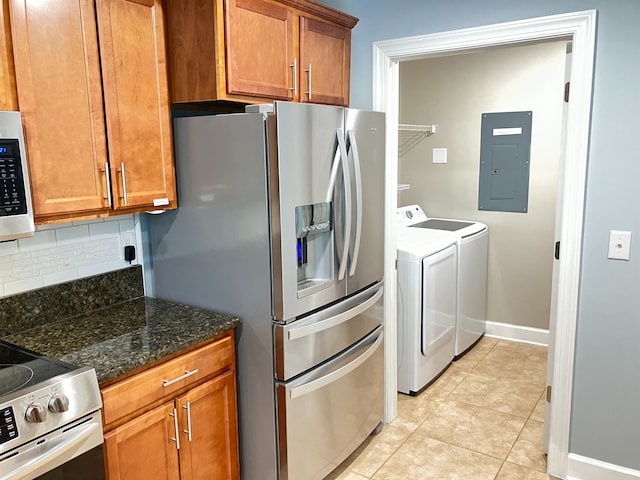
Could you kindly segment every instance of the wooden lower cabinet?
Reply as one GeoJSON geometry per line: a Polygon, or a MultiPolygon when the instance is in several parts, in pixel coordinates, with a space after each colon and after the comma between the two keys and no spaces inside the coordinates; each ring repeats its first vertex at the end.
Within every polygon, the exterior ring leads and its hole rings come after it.
{"type": "Polygon", "coordinates": [[[112,480],[139,480],[143,479],[166,480],[179,479],[178,451],[173,440],[175,426],[173,420],[174,402],[170,402],[157,408],[124,425],[105,435],[105,447],[108,478],[112,480]]]}
{"type": "Polygon", "coordinates": [[[176,402],[181,434],[179,455],[181,478],[193,480],[218,479],[239,479],[239,471],[237,449],[238,441],[236,423],[235,379],[231,371],[213,380],[209,381],[178,398],[176,402]]]}
{"type": "Polygon", "coordinates": [[[105,433],[105,462],[108,480],[236,480],[240,479],[239,466],[236,381],[233,331],[216,338],[213,342],[102,389],[104,407],[103,414],[105,433]],[[162,392],[154,395],[152,384],[159,384],[162,392]],[[195,372],[204,374],[205,378],[199,378],[195,372]],[[137,405],[127,411],[127,405],[137,405]],[[123,403],[126,398],[131,400],[127,403],[123,403]]]}

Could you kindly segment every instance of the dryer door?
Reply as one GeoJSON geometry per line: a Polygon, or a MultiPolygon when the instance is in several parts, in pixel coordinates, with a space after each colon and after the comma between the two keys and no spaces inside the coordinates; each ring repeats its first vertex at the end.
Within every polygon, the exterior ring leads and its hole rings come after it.
{"type": "Polygon", "coordinates": [[[423,355],[427,356],[438,350],[441,346],[447,343],[453,345],[452,339],[455,334],[456,318],[457,274],[457,248],[455,244],[441,251],[424,258],[423,265],[421,344],[421,351],[423,355]]]}

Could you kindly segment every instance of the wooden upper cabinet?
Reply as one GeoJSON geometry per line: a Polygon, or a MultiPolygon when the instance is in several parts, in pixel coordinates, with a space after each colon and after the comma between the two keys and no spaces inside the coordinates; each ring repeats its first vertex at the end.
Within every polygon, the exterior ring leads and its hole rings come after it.
{"type": "Polygon", "coordinates": [[[9,17],[9,9],[8,0],[0,0],[0,96],[0,110],[10,110],[14,111],[18,110],[12,48],[11,31],[9,17]]]}
{"type": "Polygon", "coordinates": [[[247,95],[285,100],[294,100],[293,76],[296,72],[294,67],[293,22],[293,14],[291,10],[283,6],[261,0],[225,0],[225,42],[227,90],[229,94],[247,95]]]}
{"type": "Polygon", "coordinates": [[[172,0],[167,3],[167,13],[171,98],[172,102],[194,102],[220,100],[259,103],[277,100],[303,101],[348,105],[350,60],[350,30],[357,23],[357,19],[311,0],[172,0]],[[309,83],[308,66],[312,62],[312,87],[311,100],[306,92],[309,83]]]}
{"type": "Polygon", "coordinates": [[[304,73],[301,87],[303,94],[300,101],[316,103],[321,103],[347,106],[349,97],[350,69],[351,29],[308,18],[300,17],[300,67],[304,73]]]}
{"type": "Polygon", "coordinates": [[[172,148],[170,108],[167,75],[163,12],[161,0],[98,0],[97,5],[100,51],[102,65],[108,144],[114,197],[113,204],[116,209],[150,205],[162,208],[175,205],[176,196],[172,148]]]}
{"type": "Polygon", "coordinates": [[[107,156],[100,67],[94,5],[92,0],[61,0],[53,2],[37,2],[25,0],[11,0],[11,17],[17,88],[25,133],[35,216],[39,217],[71,212],[104,210],[109,208],[105,167],[107,163],[107,156]]]}
{"type": "Polygon", "coordinates": [[[161,0],[63,0],[51,1],[9,0],[18,99],[23,117],[35,216],[38,223],[146,210],[175,207],[176,200],[163,18],[161,0]]]}

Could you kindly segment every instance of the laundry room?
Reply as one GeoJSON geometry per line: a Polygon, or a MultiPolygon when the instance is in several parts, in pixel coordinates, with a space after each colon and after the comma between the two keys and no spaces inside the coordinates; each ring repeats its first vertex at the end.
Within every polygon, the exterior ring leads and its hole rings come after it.
{"type": "Polygon", "coordinates": [[[474,221],[487,225],[489,231],[486,310],[486,333],[495,336],[546,344],[548,340],[550,309],[552,298],[552,277],[559,179],[562,173],[562,152],[565,83],[570,62],[570,44],[564,39],[549,40],[400,62],[398,207],[418,204],[430,218],[436,217],[474,221]],[[481,133],[483,114],[501,114],[505,112],[531,112],[531,135],[527,187],[516,210],[480,203],[481,184],[481,133]]]}

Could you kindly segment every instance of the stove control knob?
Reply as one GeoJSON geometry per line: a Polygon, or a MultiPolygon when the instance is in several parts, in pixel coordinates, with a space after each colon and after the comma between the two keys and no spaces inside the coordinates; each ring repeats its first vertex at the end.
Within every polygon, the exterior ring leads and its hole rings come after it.
{"type": "Polygon", "coordinates": [[[27,422],[34,423],[41,423],[45,421],[47,413],[47,409],[38,403],[33,403],[27,407],[25,414],[25,418],[27,422]]]}
{"type": "Polygon", "coordinates": [[[50,412],[57,413],[61,413],[66,412],[69,408],[69,401],[67,397],[63,394],[54,394],[48,404],[48,408],[50,412]]]}

